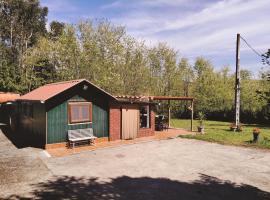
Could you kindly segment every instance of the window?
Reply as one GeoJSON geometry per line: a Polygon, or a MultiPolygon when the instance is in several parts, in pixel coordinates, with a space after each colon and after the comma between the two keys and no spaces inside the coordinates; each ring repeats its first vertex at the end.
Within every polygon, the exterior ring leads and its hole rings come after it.
{"type": "Polygon", "coordinates": [[[140,109],[140,128],[147,128],[151,127],[149,126],[150,122],[149,124],[150,119],[149,110],[149,106],[141,106],[140,109]]]}
{"type": "Polygon", "coordinates": [[[91,122],[92,120],[92,103],[88,102],[70,102],[68,106],[69,110],[69,122],[70,124],[75,123],[91,122]]]}

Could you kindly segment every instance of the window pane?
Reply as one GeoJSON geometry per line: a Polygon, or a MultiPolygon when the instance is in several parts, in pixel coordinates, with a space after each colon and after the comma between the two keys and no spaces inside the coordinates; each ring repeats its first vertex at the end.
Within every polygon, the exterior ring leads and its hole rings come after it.
{"type": "Polygon", "coordinates": [[[82,119],[85,120],[89,120],[90,119],[89,115],[90,117],[89,109],[89,105],[82,105],[81,107],[82,115],[82,119]]]}
{"type": "Polygon", "coordinates": [[[140,109],[140,128],[149,128],[149,106],[141,106],[140,109]]]}
{"type": "Polygon", "coordinates": [[[80,115],[79,106],[77,105],[72,105],[71,108],[71,121],[76,121],[80,120],[80,115]]]}

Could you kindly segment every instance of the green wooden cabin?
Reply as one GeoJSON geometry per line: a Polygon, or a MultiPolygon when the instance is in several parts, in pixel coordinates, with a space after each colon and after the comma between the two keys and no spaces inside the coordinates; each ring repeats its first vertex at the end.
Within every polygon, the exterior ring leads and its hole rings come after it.
{"type": "Polygon", "coordinates": [[[16,101],[16,126],[16,132],[24,135],[33,144],[43,147],[53,144],[64,143],[67,141],[67,131],[69,130],[93,127],[94,135],[99,138],[109,137],[109,105],[112,103],[117,101],[116,98],[86,80],[82,79],[83,80],[77,80],[48,84],[22,96],[16,101]]]}

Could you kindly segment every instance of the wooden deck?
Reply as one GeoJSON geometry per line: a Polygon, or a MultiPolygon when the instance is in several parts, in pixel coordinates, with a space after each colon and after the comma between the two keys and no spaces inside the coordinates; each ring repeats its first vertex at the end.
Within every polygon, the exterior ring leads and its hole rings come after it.
{"type": "Polygon", "coordinates": [[[63,148],[48,149],[47,151],[51,156],[56,157],[60,157],[78,153],[86,151],[92,151],[103,148],[111,148],[123,145],[127,145],[140,143],[153,141],[158,140],[163,140],[177,137],[180,135],[193,134],[193,132],[188,131],[181,129],[177,129],[171,128],[165,131],[156,131],[154,136],[137,138],[132,140],[122,140],[112,141],[110,142],[108,141],[96,143],[95,145],[89,146],[84,146],[76,147],[73,149],[62,147],[63,148]]]}

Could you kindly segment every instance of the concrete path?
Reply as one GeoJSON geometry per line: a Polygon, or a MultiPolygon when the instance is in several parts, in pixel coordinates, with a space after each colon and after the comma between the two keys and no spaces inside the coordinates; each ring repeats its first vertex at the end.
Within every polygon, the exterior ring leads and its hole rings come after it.
{"type": "MultiPolygon", "coordinates": [[[[21,184],[15,191],[11,188],[14,183],[6,181],[2,182],[1,185],[10,185],[1,191],[3,197],[8,198],[19,199],[23,197],[28,197],[40,199],[125,199],[131,200],[136,199],[222,199],[243,199],[247,200],[260,199],[270,199],[270,151],[228,146],[194,140],[175,138],[177,139],[164,140],[97,150],[58,158],[40,158],[45,167],[41,167],[44,174],[40,174],[40,169],[35,165],[30,171],[24,171],[24,174],[35,174],[35,182],[31,178],[21,184]],[[14,195],[10,196],[12,192],[13,190],[14,195]]],[[[7,165],[4,170],[5,173],[9,173],[11,165],[7,165]]],[[[39,153],[32,161],[39,158],[43,154],[39,153]]],[[[10,158],[15,156],[11,154],[10,158]]]]}

